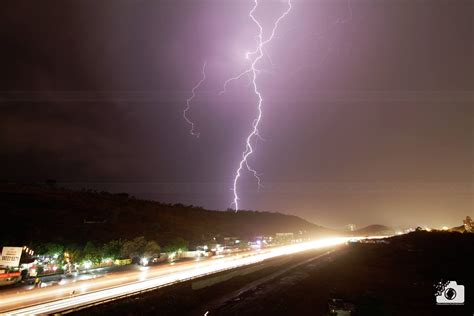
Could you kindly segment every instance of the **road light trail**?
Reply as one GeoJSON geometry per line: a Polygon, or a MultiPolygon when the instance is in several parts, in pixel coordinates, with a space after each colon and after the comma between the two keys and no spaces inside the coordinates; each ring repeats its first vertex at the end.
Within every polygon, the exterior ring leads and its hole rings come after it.
{"type": "Polygon", "coordinates": [[[62,312],[103,302],[166,286],[212,274],[253,264],[277,257],[299,253],[310,250],[324,249],[343,244],[352,239],[364,239],[361,237],[333,237],[307,242],[263,249],[260,251],[244,252],[221,258],[195,262],[188,262],[171,266],[163,266],[141,272],[128,273],[123,275],[117,275],[106,280],[98,279],[79,282],[73,286],[61,286],[34,290],[16,294],[2,295],[0,302],[0,312],[8,314],[48,314],[62,312]],[[70,297],[70,290],[82,288],[82,294],[70,297]]]}

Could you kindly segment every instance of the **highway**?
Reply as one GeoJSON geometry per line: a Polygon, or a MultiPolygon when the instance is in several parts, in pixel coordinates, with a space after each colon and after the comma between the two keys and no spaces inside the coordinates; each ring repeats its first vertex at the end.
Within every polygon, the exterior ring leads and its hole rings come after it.
{"type": "Polygon", "coordinates": [[[307,242],[233,254],[227,256],[199,261],[192,261],[149,267],[143,267],[137,271],[129,271],[109,274],[102,277],[96,278],[26,291],[10,291],[0,292],[0,314],[48,314],[77,309],[166,286],[227,270],[261,262],[269,259],[315,249],[329,249],[335,246],[343,244],[352,239],[363,239],[363,237],[339,237],[337,238],[328,238],[307,242]]]}

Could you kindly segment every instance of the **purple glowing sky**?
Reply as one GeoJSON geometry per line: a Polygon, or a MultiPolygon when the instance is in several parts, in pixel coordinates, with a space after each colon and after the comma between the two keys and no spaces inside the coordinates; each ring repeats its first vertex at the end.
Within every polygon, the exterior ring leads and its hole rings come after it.
{"type": "MultiPolygon", "coordinates": [[[[84,183],[117,191],[128,191],[143,197],[220,209],[230,207],[232,180],[256,112],[254,95],[247,79],[232,83],[225,95],[219,95],[223,81],[249,67],[244,53],[255,49],[256,27],[248,17],[253,1],[177,1],[71,1],[63,6],[48,0],[33,5],[28,1],[12,1],[3,7],[0,22],[2,30],[1,74],[0,157],[3,178],[10,181],[55,179],[80,186],[84,183]],[[200,134],[200,138],[191,137],[182,112],[193,86],[200,78],[204,59],[207,77],[198,90],[188,113],[200,134]]],[[[299,215],[320,224],[336,227],[351,223],[362,225],[376,222],[397,225],[458,225],[462,216],[473,215],[473,126],[474,54],[473,50],[472,1],[324,0],[292,0],[293,10],[282,22],[260,65],[259,86],[265,97],[264,116],[259,127],[263,141],[257,141],[250,165],[262,174],[264,188],[258,191],[255,179],[247,171],[240,180],[241,208],[280,211],[299,215]]],[[[262,6],[255,12],[267,29],[285,8],[286,1],[260,0],[262,6]]]]}

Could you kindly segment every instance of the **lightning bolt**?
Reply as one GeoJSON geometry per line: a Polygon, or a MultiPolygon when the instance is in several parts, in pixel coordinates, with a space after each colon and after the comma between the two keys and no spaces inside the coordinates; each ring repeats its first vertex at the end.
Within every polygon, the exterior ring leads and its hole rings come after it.
{"type": "Polygon", "coordinates": [[[202,76],[200,80],[195,84],[191,91],[191,95],[186,101],[186,105],[184,109],[183,110],[183,117],[186,122],[190,125],[190,134],[195,137],[199,138],[200,133],[195,131],[195,124],[188,118],[187,113],[190,109],[192,100],[194,99],[196,95],[196,91],[206,79],[206,72],[205,72],[207,64],[206,60],[203,65],[201,70],[202,76]]]}
{"type": "Polygon", "coordinates": [[[228,85],[230,83],[241,78],[246,75],[250,75],[254,92],[257,98],[257,116],[253,121],[251,130],[246,139],[245,145],[245,149],[243,153],[234,177],[232,192],[233,192],[233,200],[232,204],[235,208],[235,212],[239,210],[239,204],[238,183],[244,169],[246,169],[254,175],[258,182],[259,188],[261,185],[261,180],[257,171],[250,167],[248,160],[255,150],[252,146],[253,140],[260,137],[258,128],[263,114],[263,97],[258,88],[257,81],[257,75],[260,71],[256,68],[258,63],[264,56],[264,46],[273,40],[277,29],[280,23],[291,10],[292,6],[291,0],[287,1],[288,7],[286,11],[285,10],[274,23],[270,36],[266,39],[263,38],[264,29],[254,14],[259,4],[258,0],[254,0],[254,5],[250,11],[249,14],[250,19],[255,23],[258,29],[257,42],[257,46],[255,50],[246,53],[246,58],[252,61],[249,68],[236,76],[229,79],[224,82],[223,89],[220,93],[221,94],[225,93],[228,85]]]}

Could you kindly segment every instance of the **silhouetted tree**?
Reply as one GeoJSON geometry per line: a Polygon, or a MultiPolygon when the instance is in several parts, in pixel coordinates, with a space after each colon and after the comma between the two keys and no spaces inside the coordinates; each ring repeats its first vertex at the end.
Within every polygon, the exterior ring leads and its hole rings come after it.
{"type": "Polygon", "coordinates": [[[44,245],[43,249],[44,253],[41,254],[43,254],[51,256],[56,256],[54,255],[60,256],[63,254],[64,246],[54,243],[48,243],[44,245]]]}
{"type": "Polygon", "coordinates": [[[83,259],[91,261],[95,263],[100,263],[102,256],[100,249],[95,246],[93,242],[89,241],[90,242],[87,242],[83,250],[83,259]]]}
{"type": "Polygon", "coordinates": [[[104,258],[108,258],[115,259],[119,257],[120,257],[123,245],[123,242],[120,240],[113,240],[103,245],[102,249],[102,253],[104,257],[104,258]]]}
{"type": "Polygon", "coordinates": [[[188,249],[188,245],[189,243],[187,241],[180,237],[177,237],[174,239],[169,243],[167,245],[164,249],[165,252],[174,252],[179,250],[184,251],[185,251],[188,249]]]}
{"type": "Polygon", "coordinates": [[[160,254],[160,246],[154,241],[148,241],[146,245],[144,250],[143,257],[149,258],[158,257],[160,254]]]}
{"type": "Polygon", "coordinates": [[[127,241],[123,244],[121,253],[123,257],[127,257],[133,259],[138,259],[144,257],[155,257],[159,255],[160,251],[160,246],[154,241],[148,241],[142,236],[127,241]]]}

